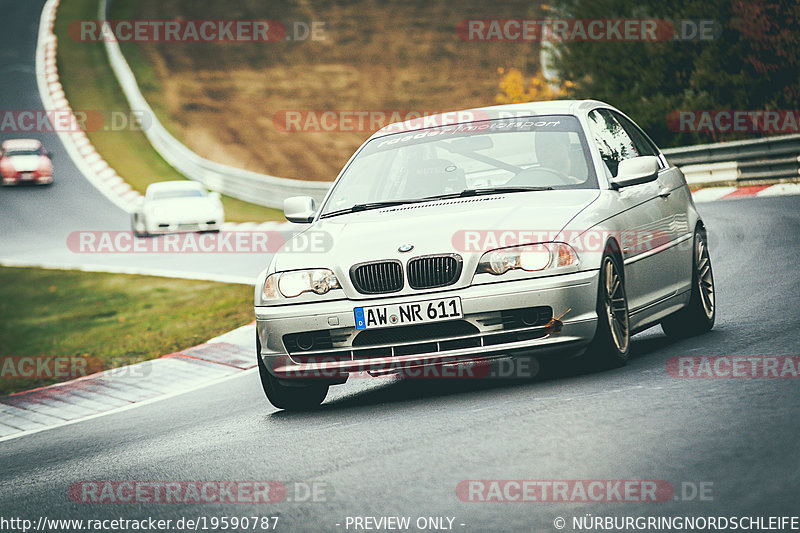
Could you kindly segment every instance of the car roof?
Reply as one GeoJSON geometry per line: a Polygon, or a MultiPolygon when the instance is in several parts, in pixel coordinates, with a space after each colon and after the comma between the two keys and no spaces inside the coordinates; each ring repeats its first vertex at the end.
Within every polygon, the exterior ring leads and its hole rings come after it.
{"type": "Polygon", "coordinates": [[[613,106],[597,100],[586,99],[588,100],[557,100],[498,105],[446,112],[406,121],[393,123],[385,126],[373,134],[370,138],[376,138],[400,132],[408,132],[475,121],[499,118],[510,118],[514,116],[559,115],[577,115],[596,107],[607,107],[614,110],[613,106]]]}
{"type": "Polygon", "coordinates": [[[2,142],[2,149],[7,150],[36,150],[40,148],[42,144],[39,140],[31,139],[10,139],[2,142]]]}
{"type": "Polygon", "coordinates": [[[203,185],[197,182],[186,180],[180,180],[176,181],[169,181],[152,183],[147,188],[147,192],[154,192],[170,190],[185,190],[189,189],[196,190],[205,190],[203,185]]]}

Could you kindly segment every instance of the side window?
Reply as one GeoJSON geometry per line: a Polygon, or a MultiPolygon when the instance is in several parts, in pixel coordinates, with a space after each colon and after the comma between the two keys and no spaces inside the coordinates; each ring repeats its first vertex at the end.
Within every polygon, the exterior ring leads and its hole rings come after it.
{"type": "Polygon", "coordinates": [[[623,127],[633,142],[640,156],[658,156],[658,152],[656,148],[637,125],[625,117],[617,113],[613,113],[614,116],[623,127]]]}
{"type": "Polygon", "coordinates": [[[596,144],[604,161],[612,176],[616,177],[619,163],[624,160],[641,155],[636,146],[626,131],[610,111],[603,109],[592,111],[588,116],[591,130],[596,144]]]}

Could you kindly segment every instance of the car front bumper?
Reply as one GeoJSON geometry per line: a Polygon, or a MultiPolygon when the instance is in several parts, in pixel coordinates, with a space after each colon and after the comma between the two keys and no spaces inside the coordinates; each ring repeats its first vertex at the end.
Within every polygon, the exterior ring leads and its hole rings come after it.
{"type": "Polygon", "coordinates": [[[582,348],[594,337],[597,323],[597,270],[562,275],[470,286],[451,290],[423,291],[416,295],[352,300],[348,299],[289,305],[256,307],[255,311],[262,358],[267,369],[277,376],[319,372],[379,372],[383,369],[422,365],[447,364],[527,354],[542,354],[582,348]],[[463,318],[476,331],[466,335],[453,336],[444,334],[437,338],[355,346],[352,342],[361,331],[355,328],[354,308],[393,303],[406,303],[455,296],[461,299],[463,318]],[[560,323],[549,323],[509,330],[496,325],[496,318],[502,311],[550,306],[554,318],[560,318],[560,323]],[[303,332],[319,332],[325,329],[340,341],[330,348],[306,351],[288,350],[283,336],[303,332]],[[425,353],[402,353],[416,350],[416,345],[424,345],[425,353]]]}
{"type": "Polygon", "coordinates": [[[222,226],[222,221],[209,221],[182,221],[178,222],[174,221],[161,221],[147,224],[147,234],[185,233],[209,231],[220,231],[222,226]]]}
{"type": "Polygon", "coordinates": [[[2,181],[3,185],[14,185],[23,183],[40,184],[49,184],[53,182],[53,178],[52,175],[39,175],[35,173],[29,172],[27,173],[19,173],[13,176],[3,177],[2,181]]]}

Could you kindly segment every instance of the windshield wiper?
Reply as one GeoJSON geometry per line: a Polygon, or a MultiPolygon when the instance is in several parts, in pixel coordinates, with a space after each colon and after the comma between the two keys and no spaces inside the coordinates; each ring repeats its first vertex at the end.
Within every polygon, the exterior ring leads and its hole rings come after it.
{"type": "Polygon", "coordinates": [[[323,214],[320,218],[327,218],[343,214],[359,212],[374,209],[399,205],[423,202],[429,200],[423,199],[409,199],[405,200],[397,200],[374,202],[360,204],[356,204],[350,207],[323,214]]]}
{"type": "Polygon", "coordinates": [[[319,218],[326,218],[351,213],[406,204],[420,203],[438,200],[482,195],[504,193],[524,192],[554,190],[550,187],[509,186],[500,186],[496,187],[475,189],[466,189],[458,193],[445,194],[414,199],[382,201],[357,204],[350,207],[341,209],[324,214],[319,218]]]}
{"type": "Polygon", "coordinates": [[[419,201],[425,201],[440,200],[466,197],[489,194],[506,193],[522,192],[539,191],[554,190],[553,187],[514,186],[499,186],[495,187],[491,187],[475,189],[466,189],[456,193],[450,193],[424,197],[419,201]]]}
{"type": "Polygon", "coordinates": [[[554,190],[553,187],[515,186],[498,186],[496,187],[490,187],[474,189],[466,189],[457,195],[459,197],[466,197],[490,194],[505,193],[527,192],[536,191],[545,191],[554,190]]]}

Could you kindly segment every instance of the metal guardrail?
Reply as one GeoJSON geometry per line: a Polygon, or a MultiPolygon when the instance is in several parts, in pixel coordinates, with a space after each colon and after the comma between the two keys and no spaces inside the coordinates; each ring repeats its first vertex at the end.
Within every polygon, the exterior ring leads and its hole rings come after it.
{"type": "Polygon", "coordinates": [[[735,181],[742,182],[750,180],[783,180],[800,178],[800,135],[794,134],[760,139],[728,142],[667,149],[662,151],[668,160],[678,166],[695,165],[713,163],[734,162],[738,163],[738,175],[735,181]]]}
{"type": "MultiPolygon", "coordinates": [[[[306,195],[314,197],[319,204],[332,183],[282,178],[232,167],[203,158],[175,139],[158,120],[141,93],[133,73],[124,57],[112,32],[104,32],[105,49],[113,71],[131,108],[152,119],[144,133],[156,151],[171,165],[184,175],[226,195],[256,204],[276,208],[282,208],[284,199],[291,196],[306,195]]],[[[800,176],[800,134],[759,139],[682,147],[662,150],[666,157],[674,164],[685,169],[692,182],[706,184],[739,182],[751,180],[797,180],[800,176]]],[[[105,22],[112,0],[99,0],[98,19],[105,22]]]]}
{"type": "MultiPolygon", "coordinates": [[[[314,197],[317,202],[321,202],[330,187],[331,182],[317,182],[277,177],[227,166],[201,157],[174,138],[158,120],[140,91],[133,72],[122,54],[118,43],[111,32],[104,32],[105,49],[113,71],[131,108],[152,119],[143,132],[156,151],[172,166],[187,177],[202,183],[208,188],[238,199],[264,206],[282,209],[284,199],[291,196],[306,195],[314,197]]],[[[104,23],[107,19],[108,10],[113,0],[100,0],[98,10],[98,19],[104,23]]]]}
{"type": "Polygon", "coordinates": [[[739,162],[740,181],[753,180],[763,180],[800,178],[800,156],[791,156],[782,158],[754,161],[739,162]]]}
{"type": "Polygon", "coordinates": [[[706,184],[719,183],[730,183],[738,181],[739,177],[739,166],[737,162],[730,162],[708,163],[693,165],[687,165],[680,167],[683,173],[687,182],[691,186],[702,186],[706,184]]]}

